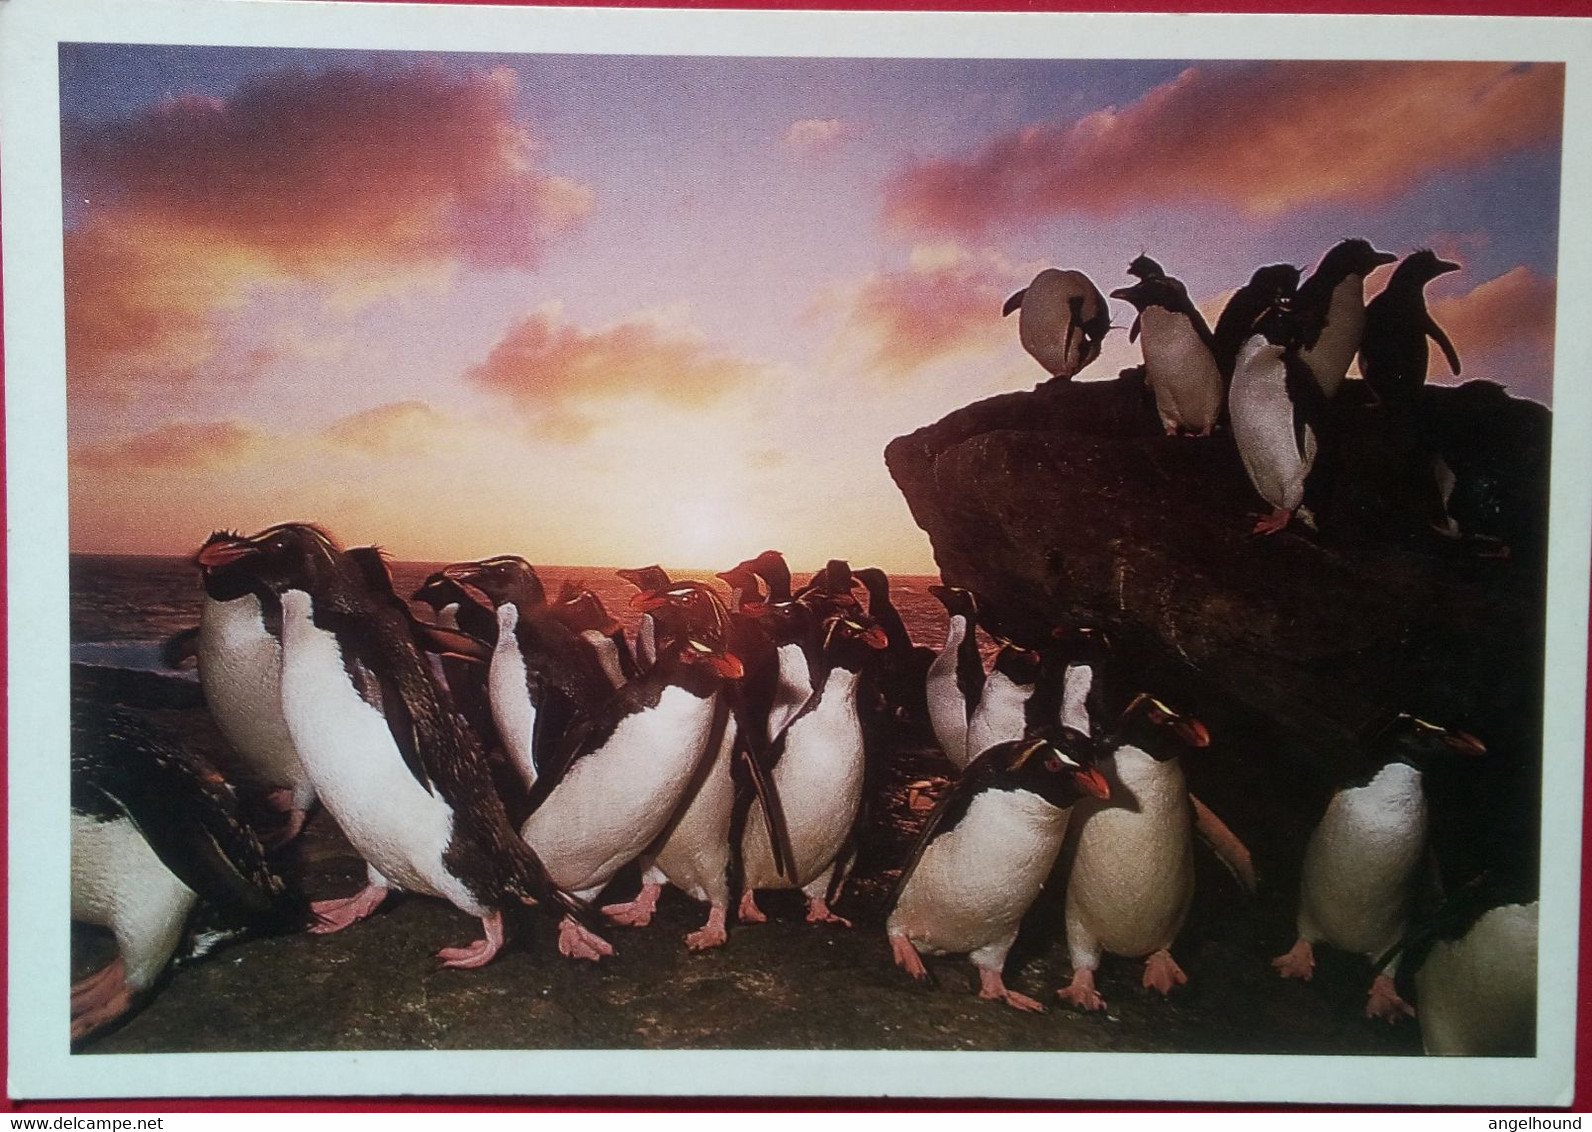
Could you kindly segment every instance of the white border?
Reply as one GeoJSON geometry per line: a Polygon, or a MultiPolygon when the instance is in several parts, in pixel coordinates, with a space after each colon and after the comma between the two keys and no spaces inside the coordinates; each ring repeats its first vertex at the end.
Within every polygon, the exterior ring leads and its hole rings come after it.
{"type": "Polygon", "coordinates": [[[0,165],[4,215],[10,689],[9,1080],[12,1097],[433,1094],[967,1096],[1475,1105],[1569,1104],[1572,1095],[1592,465],[1583,447],[1592,432],[1592,392],[1582,374],[1592,350],[1592,323],[1583,309],[1592,254],[1592,22],[1582,20],[1400,17],[686,11],[444,7],[225,0],[5,0],[0,5],[0,165]],[[1531,1060],[1062,1053],[571,1051],[115,1055],[72,1058],[67,1052],[67,866],[67,559],[64,367],[57,44],[63,41],[449,51],[902,57],[1521,59],[1567,62],[1558,294],[1545,741],[1539,1055],[1531,1060]]]}

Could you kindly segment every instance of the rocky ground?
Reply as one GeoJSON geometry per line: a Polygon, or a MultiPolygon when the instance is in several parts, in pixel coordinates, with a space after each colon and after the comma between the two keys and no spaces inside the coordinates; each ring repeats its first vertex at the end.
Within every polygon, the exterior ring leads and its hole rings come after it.
{"type": "MultiPolygon", "coordinates": [[[[1256,899],[1247,898],[1202,848],[1197,903],[1175,952],[1191,980],[1168,999],[1138,986],[1139,964],[1109,959],[1099,976],[1108,1012],[1087,1016],[1059,1006],[1037,1016],[976,998],[973,969],[960,959],[929,959],[934,985],[918,985],[891,964],[883,929],[886,900],[925,811],[909,806],[909,785],[949,771],[936,752],[909,744],[881,756],[864,854],[839,911],[853,919],[853,929],[807,925],[790,893],[764,897],[769,924],[735,928],[725,948],[690,954],[681,937],[699,924],[704,909],[675,893],[667,894],[651,927],[612,931],[618,955],[598,965],[559,958],[551,919],[531,912],[513,929],[511,943],[495,962],[477,971],[438,970],[432,952],[473,939],[479,926],[440,901],[400,898],[370,920],[333,936],[296,935],[243,942],[174,971],[153,1001],[126,1025],[89,1043],[81,1053],[210,1051],[571,1048],[576,1049],[846,1049],[1167,1051],[1340,1054],[1420,1054],[1416,1027],[1368,1021],[1359,1015],[1369,970],[1364,960],[1324,952],[1315,982],[1302,984],[1279,980],[1266,962],[1291,944],[1292,886],[1300,846],[1253,845],[1264,883],[1256,899]]],[[[189,685],[156,677],[110,678],[79,672],[78,691],[146,705],[143,712],[224,766],[228,755],[189,685]]],[[[1010,985],[1045,1000],[1070,974],[1053,899],[1034,911],[1009,968],[1010,985]]],[[[300,840],[296,861],[312,898],[348,894],[361,884],[363,868],[326,813],[319,813],[300,840]]],[[[109,938],[92,928],[74,928],[73,973],[78,978],[109,957],[109,938]]],[[[1207,781],[1233,770],[1218,744],[1196,777],[1207,781]]],[[[610,898],[628,898],[637,880],[629,870],[615,881],[610,898]]]]}

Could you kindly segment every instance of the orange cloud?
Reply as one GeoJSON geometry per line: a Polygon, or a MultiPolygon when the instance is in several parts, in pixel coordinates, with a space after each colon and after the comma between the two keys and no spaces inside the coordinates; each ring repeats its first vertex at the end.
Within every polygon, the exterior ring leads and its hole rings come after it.
{"type": "Polygon", "coordinates": [[[244,301],[249,286],[290,280],[359,289],[459,265],[534,268],[549,244],[576,226],[592,208],[590,189],[536,168],[537,140],[514,116],[515,78],[507,68],[461,75],[424,64],[388,69],[339,68],[313,74],[290,67],[249,81],[228,99],[178,96],[131,118],[98,125],[65,124],[62,151],[67,181],[87,202],[85,218],[66,235],[68,379],[73,393],[116,400],[150,386],[179,384],[218,352],[213,314],[244,301]]]}
{"type": "Polygon", "coordinates": [[[343,447],[375,456],[384,456],[437,451],[451,430],[452,422],[425,402],[410,400],[381,405],[343,418],[321,431],[321,437],[343,447]]]}
{"type": "Polygon", "coordinates": [[[198,422],[175,420],[129,438],[75,449],[71,452],[70,463],[74,471],[95,472],[133,472],[228,467],[247,462],[265,452],[272,444],[272,436],[245,423],[236,421],[198,422]]]}
{"type": "Polygon", "coordinates": [[[1108,107],[1074,120],[1036,124],[997,138],[972,158],[939,157],[901,172],[886,189],[885,216],[901,228],[969,234],[1067,212],[1113,215],[1132,207],[1199,199],[1228,204],[1256,216],[1275,215],[1296,207],[1333,201],[1375,202],[1406,190],[1433,171],[1471,165],[1560,137],[1564,72],[1560,64],[1362,61],[1207,64],[1192,67],[1125,107],[1108,107]]]}
{"type": "Polygon", "coordinates": [[[854,135],[856,131],[852,123],[836,118],[810,118],[796,121],[789,128],[784,136],[785,144],[794,152],[805,155],[825,150],[854,135]]]}
{"type": "Polygon", "coordinates": [[[637,397],[690,408],[707,405],[738,386],[754,380],[763,372],[757,365],[718,351],[693,332],[668,328],[646,320],[623,321],[592,331],[563,322],[557,307],[543,308],[521,319],[493,348],[484,362],[468,370],[466,378],[509,399],[545,434],[569,441],[590,433],[606,404],[637,397]]]}
{"type": "MultiPolygon", "coordinates": [[[[1482,283],[1463,295],[1434,300],[1430,305],[1431,315],[1447,332],[1459,354],[1465,377],[1483,377],[1499,381],[1527,395],[1547,401],[1550,388],[1555,321],[1556,283],[1521,265],[1502,275],[1482,283]]],[[[1439,351],[1432,350],[1428,369],[1431,377],[1448,378],[1448,368],[1439,351]]]]}
{"type": "Polygon", "coordinates": [[[871,274],[839,298],[846,308],[845,325],[869,342],[869,364],[880,374],[898,378],[945,357],[991,350],[1016,332],[1000,319],[1001,302],[1019,285],[1013,268],[991,255],[977,257],[953,246],[915,249],[906,269],[871,274]]]}

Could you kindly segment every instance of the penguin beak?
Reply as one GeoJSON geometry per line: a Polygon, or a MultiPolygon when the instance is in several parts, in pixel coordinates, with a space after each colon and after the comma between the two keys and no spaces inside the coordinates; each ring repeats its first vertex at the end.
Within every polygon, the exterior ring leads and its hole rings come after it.
{"type": "Polygon", "coordinates": [[[744,665],[734,654],[717,651],[693,639],[689,641],[683,655],[689,662],[704,664],[723,678],[732,680],[739,679],[744,675],[744,665]]]}
{"type": "Polygon", "coordinates": [[[1486,747],[1479,739],[1465,732],[1455,732],[1446,733],[1443,740],[1450,748],[1463,755],[1470,756],[1478,756],[1486,753],[1486,747]]]}
{"type": "Polygon", "coordinates": [[[1397,254],[1385,252],[1374,252],[1372,258],[1373,262],[1375,266],[1382,266],[1396,262],[1398,258],[1397,254]]]}
{"type": "Polygon", "coordinates": [[[666,598],[660,594],[656,594],[643,590],[632,596],[629,603],[631,609],[643,612],[650,612],[660,608],[668,603],[666,598]]]}
{"type": "Polygon", "coordinates": [[[196,564],[205,569],[218,568],[239,560],[259,553],[259,548],[247,540],[240,538],[211,541],[201,548],[195,557],[196,564]]]}
{"type": "Polygon", "coordinates": [[[883,629],[875,625],[867,628],[861,638],[863,642],[873,649],[880,650],[888,647],[888,638],[883,629]]]}
{"type": "Polygon", "coordinates": [[[1137,294],[1137,284],[1116,289],[1109,293],[1109,298],[1130,301],[1137,294]]]}
{"type": "Polygon", "coordinates": [[[1461,265],[1453,262],[1439,260],[1436,265],[1438,275],[1454,272],[1461,270],[1461,265]]]}
{"type": "Polygon", "coordinates": [[[1189,746],[1195,748],[1205,748],[1209,746],[1210,740],[1209,732],[1199,720],[1191,717],[1178,719],[1173,725],[1174,732],[1189,746]]]}
{"type": "Polygon", "coordinates": [[[1098,799],[1107,800],[1110,796],[1109,784],[1097,768],[1091,767],[1073,772],[1074,781],[1083,792],[1098,799]]]}

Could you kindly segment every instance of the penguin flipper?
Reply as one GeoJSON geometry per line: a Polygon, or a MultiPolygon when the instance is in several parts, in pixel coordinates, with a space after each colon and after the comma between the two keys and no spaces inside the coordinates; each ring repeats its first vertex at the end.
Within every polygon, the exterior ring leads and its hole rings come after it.
{"type": "Polygon", "coordinates": [[[1440,326],[1428,316],[1425,332],[1437,344],[1444,354],[1453,375],[1458,376],[1461,372],[1461,364],[1456,350],[1446,334],[1440,326]]]}
{"type": "Polygon", "coordinates": [[[1195,829],[1211,848],[1249,896],[1253,896],[1257,889],[1257,878],[1249,850],[1224,822],[1191,792],[1189,798],[1195,814],[1195,829]]]}
{"type": "Polygon", "coordinates": [[[413,625],[416,641],[424,651],[477,664],[489,664],[493,650],[488,644],[467,633],[435,625],[415,619],[413,625]]]}
{"type": "Polygon", "coordinates": [[[955,827],[967,812],[973,799],[984,787],[992,776],[993,762],[981,757],[968,765],[927,817],[915,843],[902,867],[894,889],[886,905],[887,910],[893,910],[924,853],[935,838],[955,827]]]}
{"type": "Polygon", "coordinates": [[[1135,316],[1129,331],[1129,339],[1130,344],[1138,340],[1141,328],[1142,313],[1135,316]]]}
{"type": "Polygon", "coordinates": [[[1005,302],[1002,309],[1002,316],[1005,317],[1021,307],[1027,288],[1023,288],[1011,295],[1005,302]]]}
{"type": "Polygon", "coordinates": [[[771,770],[765,767],[760,757],[744,739],[738,737],[736,747],[737,765],[742,766],[764,814],[771,853],[778,874],[795,882],[795,853],[791,842],[788,824],[771,770]]]}
{"type": "Polygon", "coordinates": [[[198,650],[199,627],[195,626],[180,631],[168,637],[161,645],[160,656],[162,663],[168,668],[181,668],[188,660],[197,660],[198,650]]]}
{"type": "Polygon", "coordinates": [[[1327,399],[1308,364],[1294,352],[1284,355],[1285,388],[1293,409],[1293,429],[1296,446],[1301,458],[1306,457],[1306,430],[1311,428],[1319,437],[1323,418],[1327,407],[1327,399]]]}
{"type": "Polygon", "coordinates": [[[436,794],[432,773],[427,766],[422,752],[424,748],[414,717],[405,698],[399,680],[378,671],[370,671],[370,678],[379,685],[380,703],[379,708],[403,760],[413,776],[429,793],[436,794]]]}

